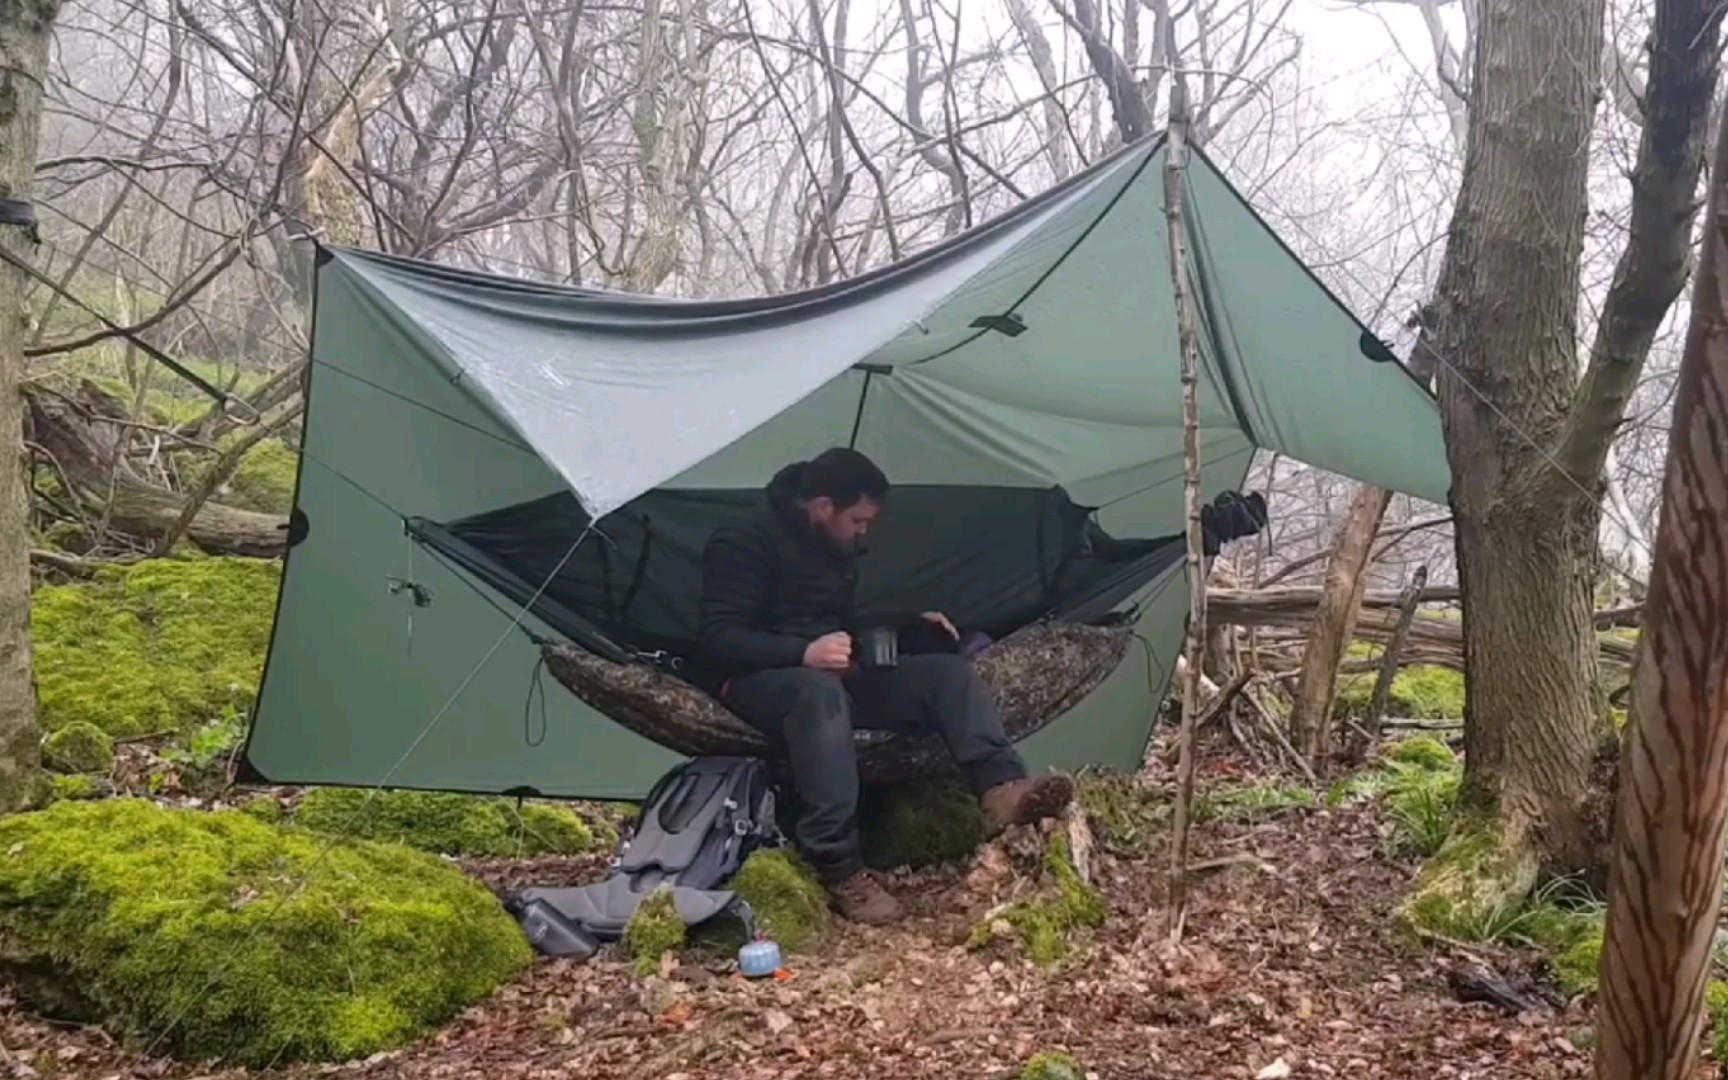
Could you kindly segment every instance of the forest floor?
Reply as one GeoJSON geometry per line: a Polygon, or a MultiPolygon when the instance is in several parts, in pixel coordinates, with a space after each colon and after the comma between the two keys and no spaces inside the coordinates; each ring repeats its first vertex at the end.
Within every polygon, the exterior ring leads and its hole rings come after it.
{"type": "MultiPolygon", "coordinates": [[[[831,1077],[1010,1079],[1038,1052],[1066,1052],[1097,1080],[1244,1080],[1313,1077],[1542,1080],[1590,1074],[1589,1019],[1584,1005],[1506,1016],[1485,1005],[1457,1003],[1445,978],[1460,949],[1420,946],[1398,936],[1389,912],[1414,875],[1415,865],[1385,856],[1387,828],[1371,805],[1334,809],[1294,808],[1254,820],[1217,820],[1195,827],[1193,862],[1214,867],[1193,885],[1185,939],[1172,950],[1165,938],[1166,855],[1160,843],[1135,856],[1099,852],[1094,878],[1110,909],[1106,926],[1060,967],[1042,970],[1008,952],[967,952],[962,869],[902,873],[893,884],[913,913],[905,924],[879,930],[838,924],[813,954],[789,957],[790,979],[756,983],[689,961],[645,980],[606,954],[588,963],[546,962],[415,1047],[358,1063],[281,1071],[276,1077],[348,1076],[370,1080],[500,1080],[574,1077],[583,1080],[759,1080],[831,1077]]],[[[0,1000],[0,1077],[265,1077],[273,1074],[207,1070],[125,1054],[98,1031],[54,1027],[0,1000]]],[[[473,866],[482,878],[551,884],[597,878],[600,863],[587,859],[473,866]]],[[[1488,956],[1505,971],[1524,962],[1518,956],[1488,956]]]]}

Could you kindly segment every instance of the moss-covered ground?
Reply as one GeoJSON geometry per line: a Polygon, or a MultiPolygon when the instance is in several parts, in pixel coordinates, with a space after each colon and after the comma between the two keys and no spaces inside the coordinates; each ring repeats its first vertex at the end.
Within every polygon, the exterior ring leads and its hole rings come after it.
{"type": "Polygon", "coordinates": [[[278,589],[279,565],[273,561],[233,558],[153,559],[130,567],[106,568],[90,580],[40,587],[34,596],[32,625],[42,722],[51,732],[82,721],[117,737],[188,731],[213,721],[245,714],[255,696],[278,589]]]}
{"type": "Polygon", "coordinates": [[[1040,1052],[1031,1057],[1018,1075],[1018,1080],[1084,1080],[1086,1074],[1077,1061],[1069,1054],[1057,1052],[1040,1052]]]}
{"type": "MultiPolygon", "coordinates": [[[[1449,719],[1462,717],[1464,706],[1464,682],[1462,673],[1446,667],[1427,665],[1414,665],[1400,669],[1393,681],[1387,705],[1389,715],[1408,718],[1449,719]]],[[[1377,677],[1375,672],[1344,674],[1338,682],[1335,712],[1342,716],[1360,716],[1367,711],[1377,677]]],[[[1347,651],[1347,661],[1377,661],[1383,654],[1382,646],[1358,641],[1353,643],[1347,651]]]]}
{"type": "Polygon", "coordinates": [[[436,859],[395,845],[358,842],[333,845],[304,830],[273,827],[240,812],[171,811],[134,798],[94,802],[61,802],[44,811],[0,819],[0,923],[9,971],[51,971],[56,1011],[76,1010],[132,1044],[156,1041],[185,1059],[217,1058],[241,1064],[354,1058],[399,1046],[481,999],[532,962],[531,951],[518,927],[489,891],[436,859]]]}
{"type": "Polygon", "coordinates": [[[967,944],[971,949],[981,949],[1009,936],[1018,942],[1032,962],[1049,968],[1070,956],[1077,935],[1103,926],[1108,910],[1100,894],[1082,880],[1075,868],[1067,836],[1059,831],[1048,838],[1041,870],[1042,875],[1034,894],[977,925],[967,944]]]}
{"type": "Polygon", "coordinates": [[[584,819],[570,806],[528,802],[519,805],[514,799],[431,792],[325,787],[307,791],[293,811],[293,821],[302,827],[334,835],[398,843],[437,854],[468,857],[499,858],[579,854],[596,848],[597,840],[584,819]]]}

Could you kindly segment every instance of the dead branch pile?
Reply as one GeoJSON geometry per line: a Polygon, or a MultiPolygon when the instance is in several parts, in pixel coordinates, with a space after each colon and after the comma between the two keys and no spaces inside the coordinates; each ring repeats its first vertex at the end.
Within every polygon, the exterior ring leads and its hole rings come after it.
{"type": "MultiPolygon", "coordinates": [[[[1287,634],[1274,633],[1263,640],[1272,645],[1299,641],[1314,617],[1322,591],[1317,587],[1279,587],[1257,590],[1213,589],[1208,596],[1208,618],[1240,627],[1257,627],[1291,631],[1287,634]]],[[[1431,664],[1463,671],[1463,629],[1459,619],[1423,612],[1411,623],[1400,662],[1407,664],[1431,664]]],[[[1398,625],[1401,593],[1392,591],[1374,591],[1364,594],[1356,636],[1384,646],[1398,625]]],[[[1605,665],[1628,669],[1634,656],[1632,643],[1606,634],[1598,635],[1599,657],[1605,665]]],[[[1456,588],[1429,588],[1420,595],[1423,603],[1455,602],[1460,598],[1456,588]]],[[[1621,613],[1616,612],[1614,621],[1621,621],[1621,613]]]]}
{"type": "MultiPolygon", "coordinates": [[[[169,450],[203,449],[222,466],[232,467],[236,453],[219,453],[211,443],[215,431],[155,428],[132,419],[123,403],[88,379],[67,391],[36,382],[25,382],[27,446],[39,465],[58,482],[57,498],[37,497],[48,516],[77,523],[86,535],[86,543],[106,554],[160,554],[183,536],[208,554],[278,557],[286,546],[286,519],[275,515],[234,508],[209,499],[215,484],[199,484],[190,493],[177,490],[169,450]]],[[[242,449],[297,416],[301,407],[296,403],[240,440],[242,449]]],[[[51,552],[36,560],[63,570],[75,569],[77,560],[51,552]]]]}

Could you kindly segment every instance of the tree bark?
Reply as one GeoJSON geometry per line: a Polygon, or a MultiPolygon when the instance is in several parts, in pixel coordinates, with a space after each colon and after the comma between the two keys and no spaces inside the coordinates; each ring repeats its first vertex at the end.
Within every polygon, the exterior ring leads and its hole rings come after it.
{"type": "Polygon", "coordinates": [[[1728,441],[1728,124],[1726,118],[1717,143],[1700,265],[1692,299],[1692,315],[1678,377],[1651,582],[1633,688],[1613,843],[1595,1066],[1599,1080],[1686,1080],[1694,1075],[1716,918],[1721,904],[1724,831],[1728,823],[1728,465],[1722,448],[1728,441]]]}
{"type": "MultiPolygon", "coordinates": [[[[28,481],[22,445],[23,413],[19,385],[24,367],[26,273],[10,260],[26,262],[33,257],[33,230],[15,225],[0,225],[0,240],[9,258],[0,263],[0,814],[29,807],[40,795],[40,735],[33,672],[28,481]]],[[[3,0],[0,4],[0,198],[28,203],[32,194],[40,126],[41,99],[50,40],[58,6],[56,0],[3,0]]]]}
{"type": "Polygon", "coordinates": [[[1464,599],[1463,634],[1466,672],[1466,805],[1498,818],[1508,845],[1528,845],[1550,869],[1576,869],[1592,862],[1584,811],[1594,750],[1610,730],[1596,694],[1596,644],[1590,612],[1599,514],[1588,489],[1554,486],[1546,447],[1564,424],[1577,376],[1573,350],[1587,194],[1587,163],[1603,38],[1602,0],[1485,0],[1480,4],[1465,165],[1437,296],[1434,343],[1443,364],[1437,385],[1451,468],[1456,553],[1464,599]]]}

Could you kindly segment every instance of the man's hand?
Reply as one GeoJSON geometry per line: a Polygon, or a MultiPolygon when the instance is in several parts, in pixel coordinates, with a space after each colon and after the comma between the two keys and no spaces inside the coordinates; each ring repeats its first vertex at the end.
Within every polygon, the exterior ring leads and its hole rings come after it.
{"type": "Polygon", "coordinates": [[[946,615],[940,612],[926,612],[922,614],[923,620],[938,626],[947,632],[955,640],[959,639],[958,631],[946,615]]]}
{"type": "Polygon", "coordinates": [[[851,636],[843,631],[836,631],[812,641],[805,650],[803,659],[804,665],[818,670],[845,671],[850,667],[852,649],[851,636]]]}

